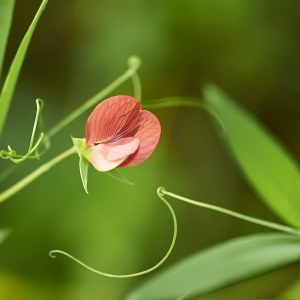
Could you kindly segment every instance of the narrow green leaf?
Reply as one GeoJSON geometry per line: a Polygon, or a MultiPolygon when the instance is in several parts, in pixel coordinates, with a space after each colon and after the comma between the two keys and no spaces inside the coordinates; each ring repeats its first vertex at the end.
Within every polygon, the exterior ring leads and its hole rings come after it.
{"type": "Polygon", "coordinates": [[[22,65],[32,36],[39,19],[48,1],[49,0],[44,0],[41,5],[29,28],[22,41],[20,45],[5,81],[2,90],[0,98],[0,137],[2,132],[2,131],[6,118],[9,108],[11,100],[15,87],[22,65]]]}
{"type": "Polygon", "coordinates": [[[125,297],[125,300],[151,300],[158,299],[162,300],[177,299],[193,299],[207,294],[225,287],[279,268],[297,261],[300,259],[300,239],[286,234],[276,233],[263,233],[234,239],[202,251],[183,259],[174,265],[159,273],[135,288],[125,297]]]}
{"type": "Polygon", "coordinates": [[[261,197],[277,215],[290,224],[294,226],[300,227],[300,173],[296,162],[283,147],[255,118],[232,102],[230,98],[214,86],[209,86],[204,91],[207,105],[216,111],[225,126],[226,132],[225,140],[228,145],[231,152],[250,183],[261,197]]]}
{"type": "Polygon", "coordinates": [[[135,184],[129,181],[120,173],[115,169],[112,170],[104,172],[109,175],[115,179],[127,184],[133,185],[135,184]]]}
{"type": "Polygon", "coordinates": [[[1,245],[10,233],[12,231],[9,229],[0,229],[0,243],[1,245]]]}
{"type": "Polygon", "coordinates": [[[7,42],[8,36],[11,25],[13,11],[14,5],[14,0],[1,0],[0,3],[0,79],[1,77],[2,68],[7,42]]]}

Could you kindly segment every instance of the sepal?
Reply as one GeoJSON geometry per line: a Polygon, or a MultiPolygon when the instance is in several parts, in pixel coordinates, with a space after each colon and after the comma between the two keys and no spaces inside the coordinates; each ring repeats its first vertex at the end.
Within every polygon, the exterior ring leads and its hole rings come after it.
{"type": "Polygon", "coordinates": [[[86,147],[86,144],[85,139],[80,139],[72,137],[73,144],[77,151],[79,156],[79,166],[80,174],[83,186],[87,194],[88,192],[87,188],[88,178],[88,169],[89,163],[85,156],[87,154],[88,150],[86,147]]]}
{"type": "Polygon", "coordinates": [[[130,185],[134,185],[135,184],[129,181],[120,173],[115,169],[112,169],[112,170],[105,172],[107,174],[117,180],[130,185]]]}

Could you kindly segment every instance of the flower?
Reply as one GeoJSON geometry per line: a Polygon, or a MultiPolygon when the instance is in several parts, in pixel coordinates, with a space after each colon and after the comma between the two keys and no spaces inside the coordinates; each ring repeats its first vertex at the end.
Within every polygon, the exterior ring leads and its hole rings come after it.
{"type": "Polygon", "coordinates": [[[86,133],[85,149],[81,151],[83,156],[98,170],[103,172],[111,170],[117,167],[134,166],[140,164],[150,157],[159,142],[161,131],[160,123],[156,116],[150,112],[142,109],[141,103],[133,97],[122,95],[109,98],[98,105],[91,114],[87,120],[85,133],[86,133]]]}

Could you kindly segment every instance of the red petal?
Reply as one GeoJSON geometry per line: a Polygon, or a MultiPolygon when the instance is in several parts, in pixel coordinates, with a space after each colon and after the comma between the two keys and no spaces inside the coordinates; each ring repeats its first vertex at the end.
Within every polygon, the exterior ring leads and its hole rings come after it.
{"type": "Polygon", "coordinates": [[[86,141],[87,145],[91,145],[109,141],[113,141],[120,138],[131,137],[138,131],[141,109],[141,105],[139,101],[132,97],[128,96],[116,96],[107,99],[99,104],[94,110],[89,117],[86,124],[86,141]]]}
{"type": "Polygon", "coordinates": [[[138,130],[134,136],[140,140],[140,146],[136,153],[131,155],[122,163],[117,167],[133,166],[137,165],[148,159],[155,149],[159,141],[161,132],[161,126],[159,121],[155,115],[148,111],[141,111],[140,126],[138,130]]]}

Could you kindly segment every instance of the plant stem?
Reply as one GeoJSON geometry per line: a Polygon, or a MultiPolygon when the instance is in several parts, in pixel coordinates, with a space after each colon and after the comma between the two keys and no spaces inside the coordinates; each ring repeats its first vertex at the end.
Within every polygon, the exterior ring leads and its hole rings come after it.
{"type": "Polygon", "coordinates": [[[220,126],[221,126],[222,132],[225,136],[226,134],[226,129],[223,123],[223,122],[216,112],[208,106],[200,102],[201,100],[197,98],[191,97],[167,97],[169,98],[164,98],[153,100],[147,101],[143,101],[143,108],[146,109],[156,109],[172,107],[193,107],[201,109],[203,109],[213,116],[220,126]]]}
{"type": "Polygon", "coordinates": [[[2,193],[0,195],[0,203],[3,202],[33,181],[38,177],[50,169],[59,162],[66,158],[72,154],[77,153],[75,147],[73,147],[59,155],[48,162],[44,164],[15,184],[2,193]]]}
{"type": "Polygon", "coordinates": [[[141,102],[142,102],[142,92],[140,79],[136,71],[132,76],[133,87],[134,91],[134,97],[141,102]]]}
{"type": "Polygon", "coordinates": [[[287,226],[282,225],[275,223],[266,221],[252,217],[248,216],[220,207],[189,199],[164,190],[164,188],[161,188],[160,191],[161,194],[170,196],[179,200],[198,206],[205,208],[223,213],[243,220],[257,224],[274,229],[281,231],[298,236],[300,236],[300,230],[287,226]]]}

